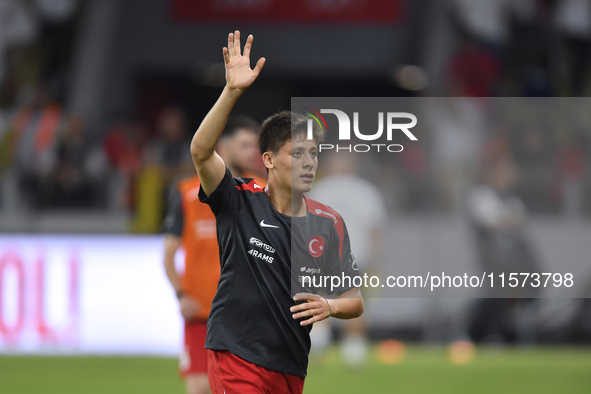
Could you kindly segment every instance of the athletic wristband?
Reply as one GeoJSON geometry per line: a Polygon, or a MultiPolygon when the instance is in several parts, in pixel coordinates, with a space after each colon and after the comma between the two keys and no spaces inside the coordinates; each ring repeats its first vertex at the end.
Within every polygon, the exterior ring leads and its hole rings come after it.
{"type": "Polygon", "coordinates": [[[177,299],[180,300],[185,294],[183,290],[182,289],[175,292],[176,294],[177,299]]]}
{"type": "Polygon", "coordinates": [[[332,317],[332,310],[331,305],[329,301],[326,297],[323,297],[326,301],[329,307],[329,317],[332,317]]]}

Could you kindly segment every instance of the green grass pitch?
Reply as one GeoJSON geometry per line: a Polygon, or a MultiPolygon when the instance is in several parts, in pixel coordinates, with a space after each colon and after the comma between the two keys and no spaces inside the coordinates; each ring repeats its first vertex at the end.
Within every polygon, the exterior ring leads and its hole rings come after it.
{"type": "MultiPolygon", "coordinates": [[[[305,394],[326,393],[448,393],[452,394],[473,393],[517,393],[521,394],[568,393],[591,393],[591,348],[551,348],[509,349],[479,348],[472,363],[464,365],[453,365],[447,359],[444,348],[421,347],[409,347],[403,360],[396,364],[382,364],[373,355],[364,367],[357,371],[351,371],[344,365],[335,350],[323,361],[314,361],[311,366],[304,390],[305,394]]],[[[5,394],[59,394],[81,393],[88,394],[103,393],[116,394],[143,393],[183,393],[183,385],[177,374],[177,361],[173,359],[140,357],[26,357],[0,356],[0,393],[5,394]]]]}

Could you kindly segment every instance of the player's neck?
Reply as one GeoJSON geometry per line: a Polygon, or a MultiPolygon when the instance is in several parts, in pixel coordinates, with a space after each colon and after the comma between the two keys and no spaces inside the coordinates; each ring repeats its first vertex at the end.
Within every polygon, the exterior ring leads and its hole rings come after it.
{"type": "Polygon", "coordinates": [[[288,216],[305,216],[307,209],[304,199],[303,193],[292,193],[290,189],[286,189],[275,186],[272,182],[269,182],[265,189],[265,192],[274,208],[278,212],[288,216]]]}

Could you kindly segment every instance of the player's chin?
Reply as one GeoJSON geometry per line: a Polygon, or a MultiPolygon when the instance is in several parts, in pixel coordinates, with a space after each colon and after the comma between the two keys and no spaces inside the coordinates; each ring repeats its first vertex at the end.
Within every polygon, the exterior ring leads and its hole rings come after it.
{"type": "Polygon", "coordinates": [[[305,193],[309,192],[312,188],[313,182],[307,182],[299,181],[301,182],[296,182],[296,184],[294,185],[292,185],[292,190],[295,189],[295,191],[301,193],[305,193]]]}

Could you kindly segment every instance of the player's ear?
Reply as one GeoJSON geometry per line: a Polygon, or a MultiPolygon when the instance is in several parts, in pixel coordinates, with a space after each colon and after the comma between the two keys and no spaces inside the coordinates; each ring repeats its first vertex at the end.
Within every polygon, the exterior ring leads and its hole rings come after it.
{"type": "Polygon", "coordinates": [[[273,154],[269,152],[265,152],[262,156],[262,159],[265,166],[268,170],[272,169],[274,166],[274,156],[273,154]]]}

